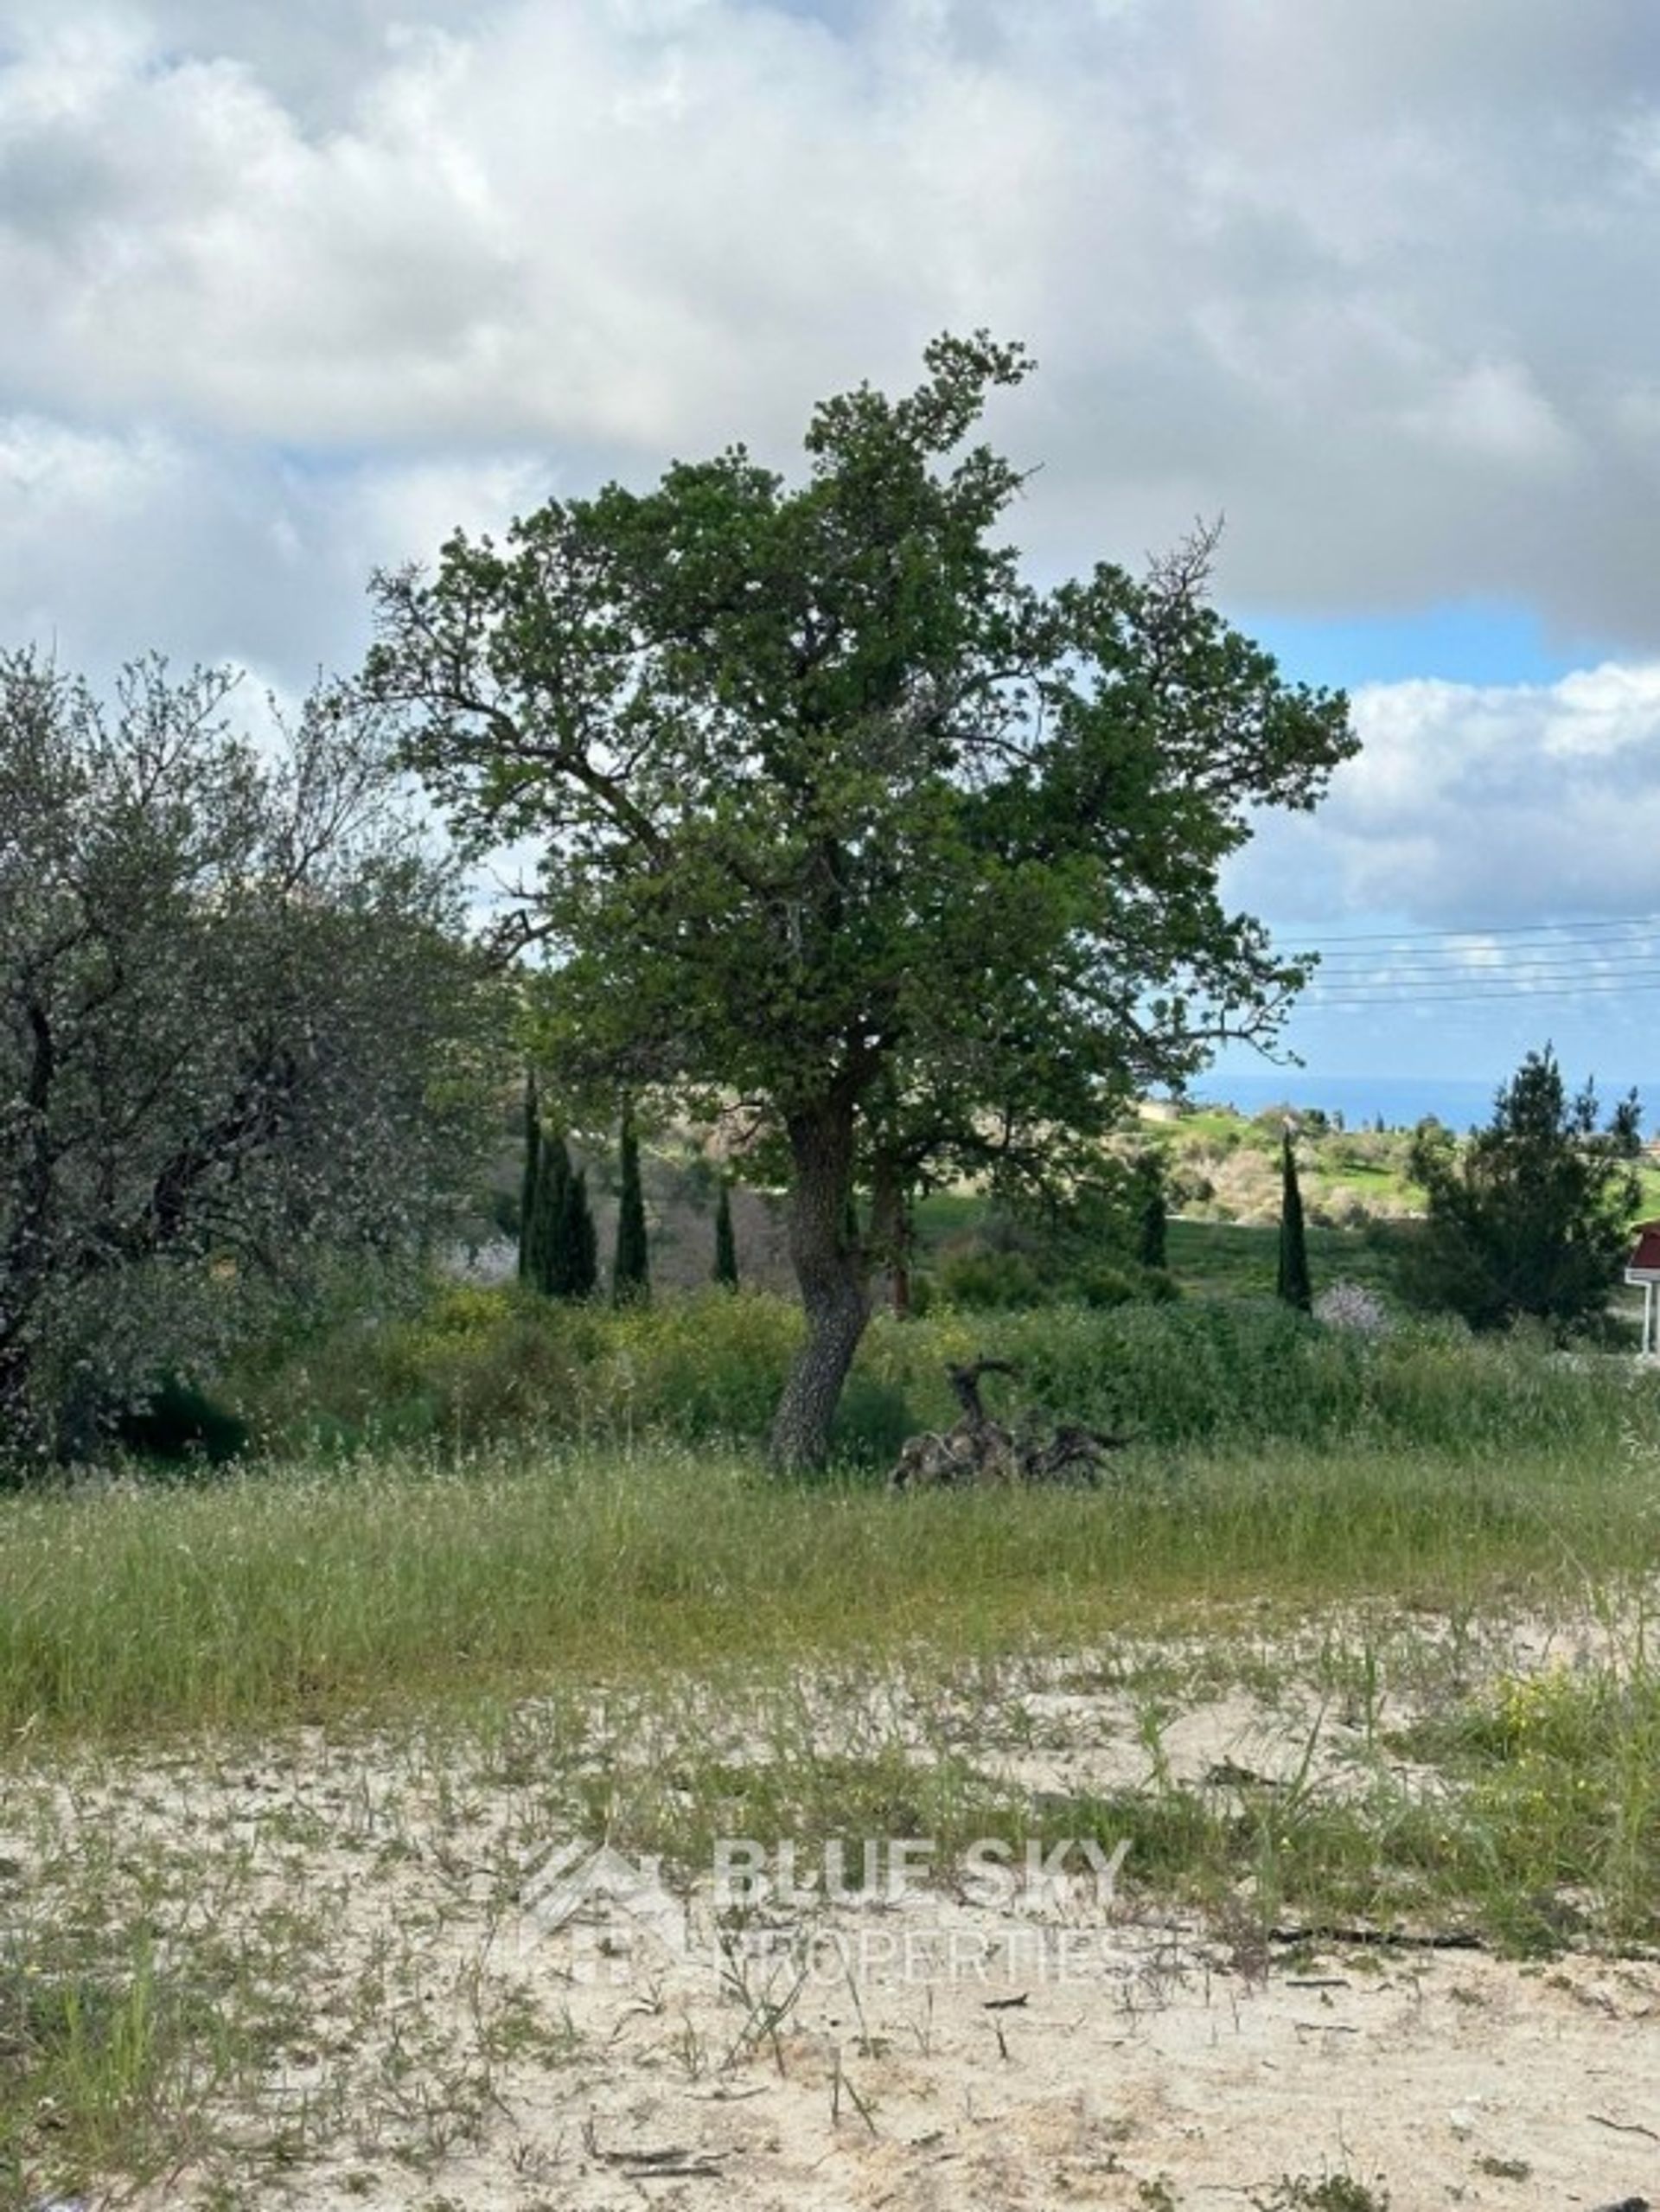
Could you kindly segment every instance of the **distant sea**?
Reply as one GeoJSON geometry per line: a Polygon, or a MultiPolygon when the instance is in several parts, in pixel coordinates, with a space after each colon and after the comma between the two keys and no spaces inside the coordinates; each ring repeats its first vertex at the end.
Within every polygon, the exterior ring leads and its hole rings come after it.
{"type": "MultiPolygon", "coordinates": [[[[1189,1095],[1197,1103],[1233,1105],[1248,1116],[1280,1103],[1341,1114],[1347,1127],[1370,1125],[1380,1115],[1389,1128],[1410,1128],[1429,1115],[1459,1133],[1491,1122],[1497,1091],[1510,1075],[1490,1081],[1405,1077],[1325,1077],[1293,1067],[1241,1075],[1208,1074],[1195,1080],[1189,1095]]],[[[1660,1079],[1607,1081],[1596,1079],[1598,1103],[1603,1116],[1634,1086],[1642,1100],[1645,1133],[1660,1128],[1660,1079]]],[[[1578,1081],[1569,1075],[1570,1090],[1578,1081]]]]}

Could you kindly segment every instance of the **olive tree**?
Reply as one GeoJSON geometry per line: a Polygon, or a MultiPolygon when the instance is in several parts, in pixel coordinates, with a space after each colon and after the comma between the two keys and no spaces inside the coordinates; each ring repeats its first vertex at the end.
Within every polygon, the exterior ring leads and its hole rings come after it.
{"type": "Polygon", "coordinates": [[[175,681],[156,661],[128,669],[107,711],[86,685],[28,652],[0,656],[0,1442],[9,1458],[82,1448],[164,1368],[186,1371],[208,1359],[260,1297],[301,1291],[321,1258],[349,1244],[406,1253],[431,1231],[477,1158],[478,1105],[488,1056],[488,986],[459,937],[456,883],[401,812],[383,733],[359,700],[320,692],[278,738],[257,745],[230,726],[233,677],[199,672],[175,681]]]}
{"type": "Polygon", "coordinates": [[[1271,659],[1222,622],[1206,603],[1210,542],[1204,535],[1138,578],[1108,564],[1053,591],[1033,588],[1004,531],[1022,474],[972,434],[991,391],[1028,374],[1025,350],[979,336],[936,341],[917,389],[894,400],[866,386],[821,403],[808,425],[805,479],[791,485],[740,448],[669,469],[655,489],[552,502],[513,524],[503,544],[452,536],[431,572],[412,566],[375,579],[378,639],[364,675],[369,696],[405,715],[409,757],[462,834],[479,844],[530,840],[541,855],[520,934],[547,952],[547,1043],[562,1065],[666,1101],[745,1100],[782,1149],[807,1337],[775,1419],[773,1455],[784,1467],[820,1460],[841,1386],[869,1314],[868,1271],[902,1237],[910,1195],[947,1166],[1044,1167],[1061,1148],[1108,1124],[1129,1086],[1191,1072],[1215,1033],[1267,1036],[1304,971],[1220,898],[1217,871],[1261,806],[1308,806],[1351,744],[1343,699],[1281,684],[1271,659]],[[851,1233],[847,1200],[855,1180],[870,1198],[868,1235],[851,1233]]]}

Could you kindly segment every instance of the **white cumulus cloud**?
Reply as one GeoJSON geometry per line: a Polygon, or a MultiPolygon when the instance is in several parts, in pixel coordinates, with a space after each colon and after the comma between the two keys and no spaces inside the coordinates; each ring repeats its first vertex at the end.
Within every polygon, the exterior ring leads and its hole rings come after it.
{"type": "Polygon", "coordinates": [[[0,634],[48,624],[110,655],[148,621],[213,650],[244,634],[297,667],[361,638],[360,559],[373,512],[438,534],[415,484],[444,489],[458,517],[554,482],[572,488],[741,438],[787,459],[814,399],[866,376],[896,384],[935,330],[985,323],[1034,342],[1043,375],[999,408],[995,434],[1035,469],[1018,527],[1047,571],[1166,545],[1198,515],[1228,514],[1223,590],[1260,610],[1390,612],[1465,597],[1527,604],[1555,629],[1640,657],[1660,647],[1654,519],[1660,485],[1660,27],[1649,0],[10,0],[0,48],[0,420],[68,456],[58,514],[9,490],[0,529],[0,634]],[[137,485],[131,497],[85,481],[92,453],[137,485]]]}
{"type": "MultiPolygon", "coordinates": [[[[1522,924],[1536,914],[1622,917],[1660,914],[1660,662],[1600,665],[1547,686],[1476,687],[1435,681],[1363,687],[1352,701],[1361,752],[1335,775],[1330,797],[1314,818],[1267,823],[1234,871],[1233,888],[1241,903],[1327,924],[1348,913],[1389,914],[1427,929],[1464,931],[1522,924]]],[[[1476,950],[1465,947],[1472,965],[1493,964],[1476,950]]]]}

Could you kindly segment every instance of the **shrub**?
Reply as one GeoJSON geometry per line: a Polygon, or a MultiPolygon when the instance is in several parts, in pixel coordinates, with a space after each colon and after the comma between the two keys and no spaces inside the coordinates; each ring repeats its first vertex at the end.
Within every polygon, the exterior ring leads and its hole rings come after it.
{"type": "Polygon", "coordinates": [[[763,1294],[713,1287],[677,1297],[622,1307],[605,1319],[598,1359],[591,1382],[591,1425],[615,1434],[652,1433],[689,1442],[759,1442],[768,1432],[787,1371],[801,1339],[801,1314],[792,1302],[763,1294]]]}
{"type": "Polygon", "coordinates": [[[178,1464],[196,1461],[216,1466],[228,1463],[247,1449],[251,1434],[247,1423],[194,1385],[174,1375],[162,1378],[144,1402],[124,1410],[116,1425],[117,1439],[126,1449],[143,1456],[178,1464]]]}
{"type": "Polygon", "coordinates": [[[1025,1308],[1042,1303],[1046,1294],[1034,1262],[1021,1250],[994,1250],[982,1242],[953,1247],[941,1257],[935,1277],[938,1295],[950,1304],[971,1311],[1025,1308]]]}
{"type": "MultiPolygon", "coordinates": [[[[1475,1338],[1459,1323],[1413,1321],[1380,1334],[1356,1326],[1321,1326],[1274,1299],[1192,1298],[1161,1305],[1144,1297],[1092,1308],[1073,1301],[1026,1311],[941,1307],[923,1321],[877,1314],[861,1347],[836,1435],[839,1453],[865,1466],[890,1464],[903,1435],[955,1418],[945,1367],[984,1353],[1016,1362],[1019,1375],[988,1384],[987,1406],[1005,1416],[1025,1410],[1131,1435],[1151,1447],[1394,1442],[1458,1454],[1527,1443],[1619,1451],[1628,1429],[1660,1429],[1660,1397],[1627,1362],[1562,1359],[1521,1339],[1475,1338]]],[[[514,1289],[450,1287],[414,1316],[345,1320],[269,1366],[250,1393],[252,1412],[268,1408],[264,1440],[285,1449],[316,1443],[343,1449],[431,1440],[450,1448],[514,1434],[603,1442],[656,1438],[699,1446],[760,1447],[801,1327],[799,1310],[781,1297],[715,1287],[623,1309],[551,1302],[514,1289]]]]}
{"type": "Polygon", "coordinates": [[[1388,1315],[1378,1296],[1360,1284],[1346,1280],[1340,1280],[1331,1284],[1313,1303],[1313,1317],[1328,1328],[1351,1331],[1365,1336],[1380,1336],[1390,1327],[1388,1315]]]}
{"type": "Polygon", "coordinates": [[[1181,1295],[1174,1276],[1165,1268],[1098,1262],[1083,1263],[1075,1269],[1066,1286],[1069,1295],[1087,1307],[1100,1309],[1143,1301],[1168,1304],[1181,1295]]]}

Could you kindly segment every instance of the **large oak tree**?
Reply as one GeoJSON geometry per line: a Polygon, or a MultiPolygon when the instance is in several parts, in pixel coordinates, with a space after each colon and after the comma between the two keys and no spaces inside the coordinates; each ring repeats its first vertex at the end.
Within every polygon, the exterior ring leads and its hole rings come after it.
{"type": "Polygon", "coordinates": [[[669,469],[655,489],[552,502],[513,525],[503,544],[451,537],[431,572],[412,567],[375,579],[379,638],[365,674],[370,694],[405,714],[409,755],[463,835],[481,845],[532,839],[542,855],[520,936],[546,949],[551,1027],[566,1065],[668,1099],[719,1095],[753,1102],[788,1154],[791,1248],[808,1331],[776,1418],[773,1457],[782,1467],[820,1460],[841,1386],[868,1315],[868,1265],[901,1235],[908,1197],[928,1173],[1016,1160],[1032,1169],[1109,1120],[1131,1086],[1191,1073],[1217,1031],[1266,1037],[1303,971],[1218,898],[1217,871],[1261,806],[1308,807],[1352,745],[1342,697],[1283,685],[1272,662],[1206,604],[1209,541],[1202,536],[1138,579],[1109,564],[1053,591],[1031,586],[1004,530],[1022,475],[972,435],[992,388],[1023,380],[1028,356],[984,335],[935,342],[918,388],[895,400],[865,386],[820,405],[808,430],[805,480],[789,484],[741,448],[669,469]],[[846,1199],[855,1178],[871,1198],[871,1235],[852,1236],[846,1199]]]}

